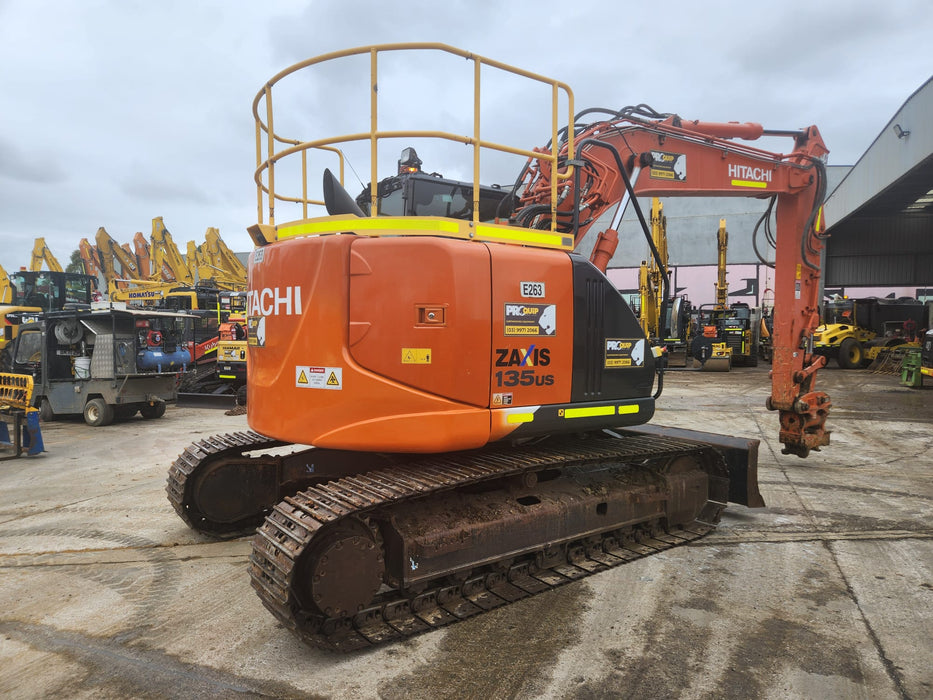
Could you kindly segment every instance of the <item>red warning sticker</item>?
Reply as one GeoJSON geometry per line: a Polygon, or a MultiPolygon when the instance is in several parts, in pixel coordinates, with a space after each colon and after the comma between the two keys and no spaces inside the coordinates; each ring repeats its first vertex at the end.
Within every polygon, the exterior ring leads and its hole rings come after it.
{"type": "Polygon", "coordinates": [[[338,367],[304,366],[295,366],[296,387],[304,388],[338,390],[342,390],[343,385],[342,378],[342,368],[338,367]]]}

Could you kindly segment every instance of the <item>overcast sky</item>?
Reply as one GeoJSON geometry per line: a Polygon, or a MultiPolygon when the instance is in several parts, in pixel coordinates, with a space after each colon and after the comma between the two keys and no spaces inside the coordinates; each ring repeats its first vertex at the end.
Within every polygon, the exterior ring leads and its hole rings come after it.
{"type": "MultiPolygon", "coordinates": [[[[644,104],[691,119],[754,121],[779,130],[818,124],[830,151],[830,164],[853,164],[908,97],[933,74],[933,13],[928,0],[797,0],[740,2],[588,3],[553,0],[490,2],[483,0],[407,0],[403,2],[265,0],[261,3],[230,0],[0,0],[0,262],[9,272],[27,264],[34,239],[43,235],[64,266],[81,237],[92,239],[101,225],[119,242],[129,242],[137,230],[149,236],[152,218],[160,215],[182,249],[188,240],[203,242],[206,227],[216,226],[231,249],[244,252],[251,246],[245,228],[256,221],[255,140],[251,102],[265,81],[289,65],[327,52],[369,44],[409,41],[442,42],[568,83],[574,91],[576,109],[644,104]]],[[[401,65],[379,84],[396,89],[396,101],[384,90],[388,112],[379,117],[401,129],[406,115],[397,96],[403,88],[432,96],[439,128],[469,134],[469,110],[447,92],[434,62],[401,65]]],[[[545,145],[547,124],[533,100],[504,88],[484,107],[483,128],[519,147],[545,145]]],[[[325,86],[339,93],[344,84],[332,76],[328,84],[295,99],[302,111],[328,106],[335,124],[368,115],[344,113],[353,102],[327,101],[325,86]]],[[[368,182],[368,163],[354,163],[362,179],[368,182]]],[[[426,170],[444,170],[444,163],[425,162],[426,170]]],[[[294,135],[307,140],[321,136],[313,131],[294,135]]]]}

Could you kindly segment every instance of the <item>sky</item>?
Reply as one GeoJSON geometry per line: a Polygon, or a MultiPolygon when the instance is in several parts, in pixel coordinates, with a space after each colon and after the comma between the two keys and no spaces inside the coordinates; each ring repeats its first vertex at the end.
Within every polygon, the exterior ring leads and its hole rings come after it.
{"type": "MultiPolygon", "coordinates": [[[[119,242],[130,242],[137,230],[149,237],[153,217],[161,216],[183,253],[187,240],[203,241],[206,228],[217,227],[228,246],[238,252],[252,248],[245,229],[257,221],[256,148],[252,101],[266,81],[290,65],[326,53],[371,44],[438,41],[569,84],[576,109],[644,104],[694,120],[761,122],[766,128],[793,129],[816,123],[830,151],[829,164],[853,165],[908,97],[933,75],[933,16],[927,0],[848,0],[757,2],[576,3],[561,1],[411,0],[399,4],[358,0],[159,0],[0,0],[0,264],[9,272],[28,265],[34,239],[41,236],[64,266],[82,238],[92,239],[100,226],[119,242]]],[[[421,56],[380,63],[380,128],[432,128],[469,135],[472,128],[470,78],[460,58],[421,56]]],[[[285,86],[275,94],[276,131],[304,140],[368,129],[368,89],[350,75],[361,66],[349,63],[285,86]]],[[[549,98],[515,81],[485,81],[481,127],[494,140],[529,149],[547,143],[550,126],[549,98]]],[[[423,153],[426,171],[441,170],[449,177],[461,175],[455,152],[423,153]]],[[[370,179],[366,154],[350,158],[347,189],[355,196],[370,179]]],[[[483,174],[509,184],[515,173],[497,162],[502,171],[483,174]]],[[[380,157],[380,178],[392,173],[395,158],[380,157]]]]}

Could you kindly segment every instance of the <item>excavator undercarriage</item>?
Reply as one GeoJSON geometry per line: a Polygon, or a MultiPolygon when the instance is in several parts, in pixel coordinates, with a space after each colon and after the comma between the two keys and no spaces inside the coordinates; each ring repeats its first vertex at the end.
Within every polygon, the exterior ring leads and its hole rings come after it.
{"type": "Polygon", "coordinates": [[[248,456],[250,452],[274,449],[285,444],[250,432],[218,436],[190,445],[172,466],[167,491],[176,511],[191,526],[212,536],[232,536],[251,531],[265,519],[254,538],[249,576],[265,607],[311,646],[346,651],[432,629],[615,566],[696,539],[713,529],[728,501],[762,507],[756,479],[757,442],[681,430],[647,427],[550,438],[504,450],[501,445],[442,455],[383,455],[311,448],[285,455],[248,456]]]}

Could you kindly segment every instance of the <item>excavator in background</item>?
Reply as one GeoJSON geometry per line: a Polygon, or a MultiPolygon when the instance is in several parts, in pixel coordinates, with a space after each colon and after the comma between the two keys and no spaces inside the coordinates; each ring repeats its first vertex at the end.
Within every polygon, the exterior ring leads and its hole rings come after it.
{"type": "Polygon", "coordinates": [[[155,217],[152,221],[151,243],[150,250],[151,273],[149,278],[153,280],[172,281],[191,286],[196,282],[192,273],[174,242],[170,233],[165,226],[162,217],[155,217]]]}
{"type": "Polygon", "coordinates": [[[642,261],[639,270],[639,321],[646,336],[654,343],[665,347],[668,366],[686,366],[688,343],[691,330],[692,305],[685,296],[673,294],[670,288],[670,281],[665,272],[668,264],[668,254],[666,228],[666,219],[660,199],[656,197],[652,199],[650,222],[652,242],[658,253],[659,265],[655,260],[649,247],[649,257],[642,261]]]}
{"type": "MultiPolygon", "coordinates": [[[[661,390],[661,367],[632,309],[604,274],[626,205],[633,205],[648,241],[651,239],[637,196],[762,196],[774,198],[777,213],[774,357],[769,408],[778,412],[784,452],[802,457],[829,443],[825,422],[832,401],[814,385],[823,360],[808,350],[818,310],[822,233],[816,224],[825,193],[824,144],[816,127],[771,132],[756,124],[694,122],[645,107],[573,111],[572,91],[564,84],[442,44],[391,44],[334,52],[290,67],[266,83],[253,102],[257,139],[258,223],[248,229],[257,247],[250,257],[248,419],[251,431],[219,435],[192,444],[171,464],[167,487],[169,500],[187,525],[220,538],[257,530],[248,567],[253,586],[267,610],[309,645],[346,651],[416,634],[697,538],[712,530],[727,502],[763,507],[757,483],[757,441],[648,424],[661,390]],[[381,57],[400,50],[453,54],[471,66],[544,83],[554,96],[549,142],[536,150],[485,141],[476,122],[471,136],[432,131],[379,132],[377,92],[373,96],[371,183],[377,181],[380,138],[441,138],[471,146],[474,166],[466,217],[387,215],[377,187],[372,187],[368,216],[328,169],[323,172],[324,216],[276,222],[279,203],[322,204],[308,197],[307,169],[290,189],[274,174],[282,160],[323,144],[341,146],[358,140],[359,134],[306,140],[272,131],[273,88],[290,75],[355,56],[367,56],[364,84],[377,85],[381,57]],[[512,190],[516,207],[505,217],[483,218],[479,157],[490,150],[527,157],[512,190]],[[589,258],[572,250],[604,212],[612,217],[589,258]],[[784,155],[737,143],[764,135],[790,137],[794,147],[784,155]],[[558,94],[567,103],[567,126],[559,129],[558,94]],[[290,454],[263,454],[290,444],[290,454]]],[[[479,78],[472,98],[480,115],[479,78]]]]}
{"type": "Polygon", "coordinates": [[[78,251],[84,266],[85,274],[94,277],[97,281],[99,286],[106,287],[106,282],[96,249],[86,238],[82,238],[79,242],[78,251]]]}
{"type": "Polygon", "coordinates": [[[152,274],[150,256],[150,244],[146,239],[142,232],[135,232],[133,240],[133,251],[137,260],[141,279],[152,279],[152,274]]]}
{"type": "Polygon", "coordinates": [[[45,239],[41,237],[35,239],[29,270],[36,272],[41,271],[44,262],[47,266],[49,271],[58,272],[64,272],[62,266],[46,244],[45,239]]]}
{"type": "Polygon", "coordinates": [[[100,227],[95,236],[97,259],[106,284],[108,288],[126,289],[130,281],[143,279],[143,274],[140,268],[139,263],[134,254],[128,251],[124,247],[111,237],[104,227],[100,227]]]}
{"type": "Polygon", "coordinates": [[[212,280],[218,287],[231,291],[245,291],[247,280],[247,269],[221,238],[218,229],[210,226],[205,233],[205,242],[199,247],[202,258],[208,267],[213,271],[213,275],[204,279],[212,280]]]}
{"type": "Polygon", "coordinates": [[[702,305],[698,311],[697,334],[692,343],[695,365],[706,371],[729,371],[733,365],[757,366],[759,353],[760,311],[743,302],[728,304],[727,263],[728,235],[725,219],[721,219],[717,235],[717,264],[716,303],[712,305],[702,305]]]}
{"type": "Polygon", "coordinates": [[[730,371],[733,363],[733,348],[727,343],[723,333],[725,320],[729,317],[728,300],[727,267],[728,234],[725,219],[721,219],[717,235],[717,280],[715,284],[716,300],[715,305],[701,305],[698,311],[696,330],[691,346],[691,352],[695,367],[708,371],[730,371]]]}
{"type": "Polygon", "coordinates": [[[205,243],[197,246],[193,240],[188,242],[186,262],[199,284],[208,284],[227,291],[245,291],[247,279],[247,273],[246,269],[226,246],[216,228],[210,227],[205,234],[205,243]]]}

